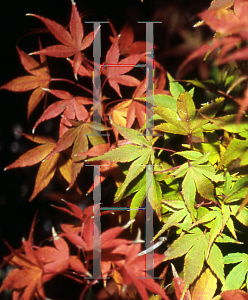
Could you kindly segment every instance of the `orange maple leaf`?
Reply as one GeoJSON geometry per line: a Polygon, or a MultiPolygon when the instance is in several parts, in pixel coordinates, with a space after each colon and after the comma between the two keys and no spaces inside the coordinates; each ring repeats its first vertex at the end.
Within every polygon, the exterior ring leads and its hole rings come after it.
{"type": "Polygon", "coordinates": [[[33,14],[27,14],[35,17],[42,21],[46,25],[49,30],[55,37],[59,41],[64,45],[57,45],[48,47],[40,51],[30,53],[30,55],[43,54],[50,56],[68,58],[74,55],[73,64],[74,75],[77,80],[78,71],[84,59],[84,58],[81,52],[92,44],[94,37],[94,32],[89,33],[88,35],[84,37],[84,31],[80,16],[77,9],[75,2],[72,0],[72,10],[71,17],[69,25],[70,33],[61,25],[56,22],[40,16],[33,14]]]}
{"type": "MultiPolygon", "coordinates": [[[[40,145],[35,148],[28,151],[19,157],[16,161],[5,168],[4,170],[8,170],[14,168],[30,166],[41,162],[36,178],[35,185],[33,192],[30,198],[30,201],[34,199],[38,193],[42,191],[49,183],[54,176],[59,158],[59,154],[57,152],[55,155],[44,161],[45,158],[52,152],[56,145],[56,143],[53,139],[21,133],[25,137],[34,142],[40,144],[40,145]]],[[[64,178],[67,179],[64,168],[60,165],[60,171],[64,178]]]]}
{"type": "Polygon", "coordinates": [[[4,291],[5,289],[14,290],[13,299],[28,300],[34,300],[36,295],[40,299],[45,300],[46,298],[44,293],[42,275],[43,277],[43,264],[42,260],[38,257],[37,253],[33,249],[30,240],[26,241],[23,241],[23,244],[25,255],[19,253],[10,247],[11,251],[14,255],[9,262],[11,264],[18,267],[11,271],[6,278],[3,283],[1,287],[0,292],[4,291]]]}
{"type": "Polygon", "coordinates": [[[41,65],[35,60],[27,54],[16,47],[22,64],[26,70],[26,71],[30,73],[31,75],[22,76],[12,80],[6,84],[0,87],[0,89],[5,89],[16,92],[21,92],[25,91],[34,90],[29,99],[28,106],[28,110],[27,117],[29,118],[31,114],[35,108],[41,100],[46,93],[44,89],[48,88],[51,80],[50,73],[47,64],[45,56],[41,55],[40,56],[41,65]]]}

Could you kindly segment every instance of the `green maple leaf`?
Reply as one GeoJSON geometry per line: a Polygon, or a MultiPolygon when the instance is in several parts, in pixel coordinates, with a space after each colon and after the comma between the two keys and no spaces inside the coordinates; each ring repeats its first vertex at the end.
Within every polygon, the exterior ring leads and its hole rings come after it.
{"type": "Polygon", "coordinates": [[[230,217],[231,214],[230,207],[227,205],[222,204],[221,208],[217,207],[213,207],[209,210],[192,225],[191,228],[192,228],[199,225],[200,224],[208,223],[208,227],[210,228],[208,246],[206,252],[206,257],[208,257],[210,249],[211,248],[213,243],[217,237],[221,234],[225,227],[227,224],[227,226],[234,237],[236,240],[237,238],[232,220],[230,217]]]}
{"type": "MultiPolygon", "coordinates": [[[[88,160],[89,161],[104,160],[108,161],[123,162],[129,162],[133,161],[130,166],[127,172],[125,180],[116,192],[115,201],[119,201],[123,196],[129,184],[145,169],[148,164],[154,164],[154,152],[152,146],[152,140],[149,136],[147,139],[142,135],[138,133],[138,131],[120,126],[112,122],[113,125],[123,137],[131,142],[132,144],[125,145],[113,150],[106,153],[102,155],[88,160]]],[[[156,188],[158,194],[160,190],[156,188]]],[[[157,213],[159,208],[156,208],[157,213]]],[[[156,187],[158,185],[155,183],[156,187]]]]}
{"type": "Polygon", "coordinates": [[[199,138],[203,141],[204,139],[203,132],[210,130],[203,127],[210,121],[202,116],[205,115],[210,118],[214,117],[220,108],[224,99],[225,98],[218,98],[214,103],[206,104],[196,112],[195,106],[194,102],[192,98],[193,94],[193,89],[189,92],[185,91],[183,87],[179,83],[175,82],[170,77],[170,91],[173,99],[172,104],[176,99],[176,109],[174,105],[166,105],[167,100],[163,106],[159,106],[154,108],[154,112],[162,118],[166,122],[155,126],[155,130],[157,130],[169,133],[190,136],[194,136],[199,138]]]}
{"type": "Polygon", "coordinates": [[[222,282],[224,289],[226,285],[224,275],[224,261],[222,253],[218,246],[214,243],[219,242],[223,242],[240,243],[233,239],[223,234],[222,237],[218,236],[215,241],[212,245],[208,254],[208,246],[210,237],[210,233],[204,233],[198,228],[193,228],[185,234],[181,236],[176,240],[173,243],[165,253],[165,261],[174,259],[182,256],[186,254],[184,264],[184,271],[183,269],[185,283],[183,293],[181,297],[183,299],[185,293],[189,287],[200,274],[204,266],[204,262],[205,260],[217,278],[222,282]]]}
{"type": "Polygon", "coordinates": [[[230,162],[238,158],[240,158],[240,166],[243,166],[248,164],[248,149],[247,151],[248,145],[247,132],[240,133],[240,135],[246,139],[241,139],[233,138],[227,148],[226,151],[223,156],[222,156],[218,166],[219,169],[223,167],[223,166],[227,166],[230,162]]]}
{"type": "Polygon", "coordinates": [[[223,129],[227,131],[227,132],[236,133],[240,133],[248,131],[248,117],[244,116],[239,124],[236,123],[237,118],[238,114],[232,115],[228,115],[216,118],[211,117],[203,114],[203,117],[207,120],[211,122],[213,124],[208,124],[204,126],[203,127],[204,130],[216,130],[223,129]]]}
{"type": "MultiPolygon", "coordinates": [[[[166,219],[163,226],[159,231],[154,238],[154,240],[156,239],[167,230],[171,227],[177,225],[182,221],[183,224],[192,224],[192,220],[188,210],[186,206],[185,205],[184,201],[180,200],[171,200],[169,201],[163,200],[163,207],[167,207],[166,208],[169,213],[169,215],[166,219]]],[[[164,221],[165,217],[163,217],[164,221]]],[[[163,213],[163,208],[162,211],[163,213]]]]}
{"type": "Polygon", "coordinates": [[[241,223],[246,226],[248,226],[248,208],[244,207],[241,211],[239,211],[239,207],[241,206],[237,205],[231,205],[230,208],[233,214],[237,220],[241,223]]]}
{"type": "Polygon", "coordinates": [[[229,203],[240,200],[241,199],[246,197],[247,191],[248,180],[248,176],[244,176],[246,177],[239,178],[232,187],[229,184],[229,188],[230,189],[226,188],[226,192],[224,200],[225,203],[229,203]]]}
{"type": "MultiPolygon", "coordinates": [[[[146,97],[141,97],[137,99],[139,99],[147,102],[152,104],[153,105],[162,107],[166,107],[177,112],[177,99],[180,94],[181,93],[185,92],[185,90],[182,85],[181,85],[173,79],[171,75],[169,73],[167,74],[169,81],[169,88],[172,96],[164,94],[158,94],[146,97]]],[[[194,89],[193,87],[189,92],[189,93],[193,98],[194,89]]]]}
{"type": "Polygon", "coordinates": [[[183,164],[180,168],[172,173],[176,178],[183,177],[184,175],[184,179],[182,183],[182,192],[184,199],[186,205],[190,213],[193,220],[195,221],[195,211],[194,207],[195,203],[196,191],[204,198],[211,201],[215,201],[214,194],[214,186],[211,180],[216,181],[224,181],[224,178],[222,174],[216,174],[216,170],[213,166],[209,164],[205,164],[208,160],[209,152],[204,155],[196,151],[184,151],[176,153],[188,159],[188,162],[183,164]]]}
{"type": "Polygon", "coordinates": [[[248,281],[246,277],[248,272],[248,254],[244,253],[229,253],[228,255],[224,257],[224,264],[233,264],[238,263],[229,273],[226,278],[226,286],[227,290],[231,290],[240,289],[242,285],[246,278],[246,284],[248,283],[248,281]]]}

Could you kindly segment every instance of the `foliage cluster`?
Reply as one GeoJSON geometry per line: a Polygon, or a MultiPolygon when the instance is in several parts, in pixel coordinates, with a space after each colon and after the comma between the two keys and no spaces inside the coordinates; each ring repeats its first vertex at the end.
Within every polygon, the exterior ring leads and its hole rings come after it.
{"type": "MultiPolygon", "coordinates": [[[[248,220],[247,168],[248,162],[248,118],[245,112],[248,106],[247,69],[247,28],[248,0],[213,0],[209,9],[199,15],[203,21],[195,26],[206,24],[215,31],[213,40],[197,49],[183,62],[178,71],[178,78],[190,62],[200,58],[210,62],[210,78],[204,81],[196,80],[175,80],[156,60],[154,66],[155,77],[152,97],[146,95],[147,75],[141,67],[142,79],[138,79],[134,69],[138,62],[145,63],[147,54],[145,41],[135,41],[133,29],[127,24],[118,35],[111,22],[111,43],[100,69],[82,51],[92,45],[96,31],[85,35],[81,17],[73,0],[69,28],[41,16],[31,15],[41,21],[60,44],[43,48],[28,54],[17,48],[22,65],[29,74],[11,81],[0,88],[18,92],[33,90],[28,103],[28,119],[43,98],[50,103],[33,126],[33,134],[21,134],[38,145],[24,154],[5,170],[29,166],[40,163],[31,200],[45,188],[56,174],[60,173],[68,184],[67,190],[73,189],[83,197],[77,179],[82,169],[91,165],[100,166],[101,173],[89,189],[88,194],[111,175],[117,188],[112,206],[129,206],[129,221],[125,222],[124,213],[119,213],[119,222],[126,225],[112,226],[101,233],[101,278],[92,280],[93,236],[100,235],[93,218],[97,206],[90,206],[82,211],[75,203],[63,202],[56,208],[74,217],[77,222],[61,224],[61,232],[57,233],[53,230],[51,239],[35,246],[33,240],[36,219],[34,219],[28,240],[23,240],[22,248],[15,250],[8,244],[11,254],[4,258],[3,264],[9,263],[15,267],[3,281],[1,292],[7,289],[13,290],[13,299],[46,299],[44,284],[61,274],[77,282],[82,288],[79,299],[190,299],[194,300],[229,299],[248,299],[247,288],[248,252],[241,244],[246,243],[248,220]],[[154,249],[167,239],[167,250],[162,254],[142,250],[142,242],[140,230],[135,231],[135,238],[130,239],[128,233],[138,227],[145,228],[143,208],[146,198],[152,206],[157,224],[154,228],[154,249]],[[66,58],[71,66],[76,81],[52,78],[46,56],[66,58]],[[58,140],[34,134],[39,124],[56,117],[60,119],[58,140]],[[93,82],[93,78],[101,75],[101,105],[94,103],[92,89],[86,88],[84,84],[88,78],[93,82]],[[80,95],[61,90],[51,88],[58,81],[70,82],[83,90],[80,95]],[[153,258],[154,268],[160,265],[160,279],[156,281],[147,274],[146,260],[150,254],[153,258]],[[116,98],[108,98],[109,87],[113,89],[116,98]],[[185,255],[183,269],[176,261],[185,255]],[[133,86],[134,92],[125,99],[121,94],[131,91],[133,86]],[[199,89],[204,90],[202,98],[196,97],[199,89]],[[101,122],[97,123],[94,117],[100,113],[101,122]],[[150,124],[154,124],[151,135],[147,128],[150,124]],[[154,105],[154,111],[149,110],[148,102],[154,105]],[[40,62],[34,59],[35,54],[40,56],[40,62]],[[234,267],[228,268],[231,263],[234,267]]],[[[101,210],[101,216],[106,215],[111,219],[111,211],[101,210]]]]}

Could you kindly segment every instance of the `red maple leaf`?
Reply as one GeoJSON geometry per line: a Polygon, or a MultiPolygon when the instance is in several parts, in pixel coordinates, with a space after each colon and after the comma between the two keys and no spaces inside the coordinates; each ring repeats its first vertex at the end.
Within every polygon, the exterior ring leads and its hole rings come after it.
{"type": "Polygon", "coordinates": [[[80,52],[92,44],[94,37],[94,32],[89,33],[88,35],[84,37],[84,31],[80,16],[77,9],[75,2],[72,0],[72,10],[71,17],[69,25],[70,33],[61,25],[56,22],[40,16],[33,14],[27,14],[35,17],[39,19],[46,25],[49,30],[55,37],[59,41],[64,45],[57,45],[48,47],[40,51],[30,53],[30,55],[43,54],[50,56],[57,57],[61,57],[65,58],[70,57],[74,55],[73,64],[74,75],[77,80],[78,71],[84,59],[83,54],[80,52]]]}
{"type": "MultiPolygon", "coordinates": [[[[141,243],[136,243],[138,244],[133,244],[125,246],[126,248],[126,260],[120,260],[113,262],[120,267],[119,271],[123,278],[124,282],[127,286],[132,283],[134,284],[143,300],[148,300],[149,298],[146,289],[147,289],[153,293],[160,295],[162,299],[169,300],[169,299],[166,295],[164,290],[151,278],[149,276],[145,271],[150,270],[146,268],[146,255],[138,255],[141,249],[141,243]]],[[[152,253],[147,255],[153,256],[154,268],[162,262],[165,257],[163,254],[159,254],[155,253],[154,257],[152,253]]],[[[120,250],[116,247],[115,252],[117,252],[120,250]]]]}
{"type": "Polygon", "coordinates": [[[43,278],[44,283],[49,280],[57,274],[61,273],[65,271],[70,267],[76,271],[78,271],[82,274],[86,275],[90,275],[86,268],[77,256],[70,256],[69,249],[67,244],[64,239],[58,236],[53,229],[53,242],[55,247],[51,247],[47,246],[37,249],[36,252],[37,254],[44,264],[43,271],[44,271],[43,278]]]}
{"type": "MultiPolygon", "coordinates": [[[[36,123],[33,128],[33,132],[40,123],[44,121],[55,117],[62,113],[65,118],[69,119],[75,119],[85,121],[89,116],[88,112],[84,105],[92,104],[92,100],[88,98],[82,97],[75,97],[71,94],[65,91],[61,90],[55,90],[47,89],[48,92],[63,100],[62,101],[58,101],[49,106],[43,113],[42,115],[36,123]]],[[[71,123],[64,118],[61,119],[59,135],[62,136],[68,129],[68,127],[71,127],[71,123]]]]}
{"type": "Polygon", "coordinates": [[[214,9],[209,9],[199,14],[199,17],[212,29],[220,34],[221,34],[221,38],[214,38],[212,43],[204,45],[190,55],[183,63],[178,70],[178,75],[191,60],[205,55],[208,51],[212,51],[219,47],[221,47],[216,60],[217,64],[222,64],[233,61],[242,60],[248,60],[247,47],[243,47],[237,50],[237,45],[241,44],[242,40],[248,41],[248,36],[246,28],[248,24],[247,20],[248,6],[248,2],[241,0],[234,2],[234,10],[232,11],[221,6],[214,9]]]}
{"type": "Polygon", "coordinates": [[[46,92],[44,89],[49,87],[50,79],[51,81],[50,75],[45,56],[41,55],[40,56],[41,65],[35,60],[27,54],[16,47],[22,64],[27,72],[31,74],[31,75],[22,76],[15,79],[0,87],[0,89],[5,89],[16,92],[20,92],[32,90],[34,89],[29,99],[28,106],[28,110],[27,117],[29,118],[31,114],[35,108],[44,96],[46,92]]]}
{"type": "Polygon", "coordinates": [[[106,66],[101,67],[101,72],[106,76],[108,81],[110,85],[118,94],[121,97],[120,89],[118,84],[129,86],[135,86],[139,85],[140,81],[134,77],[129,75],[122,75],[130,71],[145,54],[145,53],[133,55],[123,59],[119,61],[119,55],[120,55],[118,42],[120,41],[117,37],[114,42],[111,46],[107,53],[105,62],[106,66]]]}
{"type": "MultiPolygon", "coordinates": [[[[94,224],[94,218],[88,218],[82,225],[81,232],[81,236],[72,231],[61,234],[61,236],[64,236],[70,240],[74,245],[83,249],[84,251],[91,252],[93,251],[93,237],[97,239],[95,240],[100,243],[96,248],[102,249],[102,251],[111,249],[115,248],[120,245],[126,244],[132,242],[126,239],[115,238],[122,232],[132,223],[130,222],[126,225],[122,227],[120,226],[112,228],[102,233],[101,234],[100,239],[98,239],[99,235],[99,231],[94,224]]],[[[108,259],[111,261],[111,258],[108,259]]]]}
{"type": "MultiPolygon", "coordinates": [[[[173,264],[171,262],[172,271],[174,278],[173,277],[175,292],[177,299],[177,300],[181,300],[184,288],[184,283],[183,279],[179,276],[173,264]]],[[[183,300],[190,300],[191,298],[191,296],[189,290],[187,290],[184,296],[183,300]]]]}
{"type": "MultiPolygon", "coordinates": [[[[146,50],[146,42],[144,41],[138,41],[134,42],[134,33],[132,28],[129,23],[126,23],[120,32],[119,43],[120,54],[122,55],[129,56],[135,54],[144,53],[146,50]]],[[[116,30],[115,30],[113,25],[110,20],[108,20],[114,37],[110,37],[111,42],[114,42],[117,37],[117,35],[116,30]]]]}

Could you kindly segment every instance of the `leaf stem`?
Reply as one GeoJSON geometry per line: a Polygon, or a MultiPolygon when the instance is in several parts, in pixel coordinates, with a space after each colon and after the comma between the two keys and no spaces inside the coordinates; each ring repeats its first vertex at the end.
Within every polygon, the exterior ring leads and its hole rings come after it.
{"type": "Polygon", "coordinates": [[[62,81],[70,83],[77,86],[78,87],[84,90],[93,95],[93,91],[92,91],[81,85],[76,83],[73,81],[68,79],[58,78],[52,78],[51,81],[62,81]]]}
{"type": "Polygon", "coordinates": [[[157,171],[153,173],[156,174],[168,172],[175,169],[179,168],[181,165],[173,167],[172,168],[160,171],[157,171]]]}
{"type": "Polygon", "coordinates": [[[170,149],[169,149],[157,147],[152,147],[153,149],[164,150],[162,151],[167,151],[175,153],[178,152],[170,149]]]}

